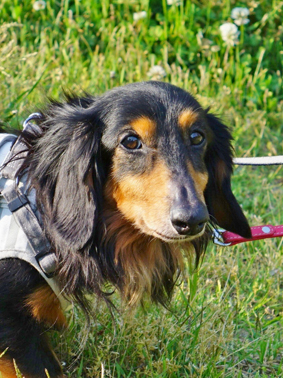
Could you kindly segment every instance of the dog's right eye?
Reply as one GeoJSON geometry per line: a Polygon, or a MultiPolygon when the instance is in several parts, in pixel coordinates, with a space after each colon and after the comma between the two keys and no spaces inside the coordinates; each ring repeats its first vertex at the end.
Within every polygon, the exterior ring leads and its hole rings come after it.
{"type": "Polygon", "coordinates": [[[126,136],[121,142],[122,146],[129,150],[134,150],[139,149],[142,147],[142,143],[140,139],[137,136],[132,135],[126,136]]]}

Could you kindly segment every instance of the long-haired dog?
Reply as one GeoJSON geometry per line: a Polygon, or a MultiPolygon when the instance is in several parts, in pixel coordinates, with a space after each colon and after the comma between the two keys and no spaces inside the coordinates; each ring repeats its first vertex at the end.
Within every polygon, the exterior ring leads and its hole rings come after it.
{"type": "MultiPolygon", "coordinates": [[[[232,157],[231,136],[227,127],[216,117],[203,108],[189,93],[177,87],[162,82],[144,82],[113,89],[99,97],[86,97],[67,96],[64,103],[52,101],[37,119],[34,129],[24,130],[19,138],[27,149],[17,176],[28,175],[30,188],[36,191],[36,204],[44,234],[56,256],[56,278],[64,295],[75,300],[87,311],[86,292],[108,300],[104,284],[110,283],[121,292],[122,298],[131,305],[138,303],[145,294],[165,306],[169,302],[178,273],[183,269],[182,251],[195,251],[197,260],[205,247],[209,232],[209,222],[246,237],[250,237],[250,228],[231,190],[232,157]]],[[[43,378],[47,370],[51,378],[63,376],[60,365],[47,340],[45,330],[51,326],[64,327],[65,321],[59,299],[39,273],[26,261],[11,258],[0,260],[0,353],[6,351],[0,359],[0,370],[3,378],[16,378],[13,360],[26,378],[43,378]]]]}

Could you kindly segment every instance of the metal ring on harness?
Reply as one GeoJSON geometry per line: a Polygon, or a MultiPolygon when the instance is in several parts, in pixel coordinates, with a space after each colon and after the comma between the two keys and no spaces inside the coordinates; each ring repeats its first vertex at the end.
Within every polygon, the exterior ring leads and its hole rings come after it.
{"type": "Polygon", "coordinates": [[[42,118],[42,114],[40,113],[33,113],[24,121],[23,126],[24,131],[27,127],[28,125],[29,127],[29,122],[34,119],[38,119],[42,118]]]}

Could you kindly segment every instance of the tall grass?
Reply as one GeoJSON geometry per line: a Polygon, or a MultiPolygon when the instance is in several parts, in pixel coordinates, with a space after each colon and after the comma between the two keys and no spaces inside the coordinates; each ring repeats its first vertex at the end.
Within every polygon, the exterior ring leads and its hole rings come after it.
{"type": "MultiPolygon", "coordinates": [[[[46,1],[46,9],[35,11],[31,0],[2,0],[0,4],[0,120],[3,125],[18,128],[27,115],[46,101],[46,96],[59,98],[64,88],[79,93],[84,91],[99,94],[112,87],[135,81],[148,80],[151,66],[160,65],[166,72],[159,78],[180,86],[192,92],[204,106],[210,106],[232,127],[235,151],[238,157],[283,154],[283,93],[282,82],[283,52],[282,1],[276,0],[225,1],[211,0],[204,2],[187,0],[169,6],[165,0],[112,0],[98,1],[76,0],[46,1]],[[227,47],[219,32],[219,26],[225,22],[232,22],[231,9],[237,6],[247,6],[250,10],[249,23],[240,27],[239,44],[227,47]],[[134,22],[133,13],[147,11],[146,17],[134,22]]],[[[69,377],[283,377],[283,362],[282,239],[271,239],[228,248],[217,248],[210,245],[198,272],[188,269],[188,275],[177,288],[169,311],[148,304],[134,314],[116,312],[114,322],[104,304],[96,303],[97,315],[84,350],[78,357],[84,328],[83,318],[77,308],[70,315],[70,330],[63,335],[54,335],[54,341],[59,344],[57,351],[69,377]]],[[[236,168],[233,184],[234,191],[252,225],[282,223],[282,168],[236,168]]]]}

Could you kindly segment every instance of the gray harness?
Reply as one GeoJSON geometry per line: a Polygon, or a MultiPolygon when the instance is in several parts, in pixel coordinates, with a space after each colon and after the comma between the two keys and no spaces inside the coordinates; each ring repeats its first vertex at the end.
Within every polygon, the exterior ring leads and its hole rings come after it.
{"type": "MultiPolygon", "coordinates": [[[[36,194],[34,189],[30,189],[26,174],[19,180],[16,176],[26,154],[26,146],[12,134],[0,134],[0,259],[15,258],[21,259],[27,262],[33,266],[47,282],[60,300],[63,305],[64,301],[61,294],[56,277],[53,277],[56,267],[56,258],[55,254],[51,249],[50,245],[42,230],[40,216],[36,207],[36,194]]],[[[28,123],[27,127],[37,127],[28,123]]]]}

